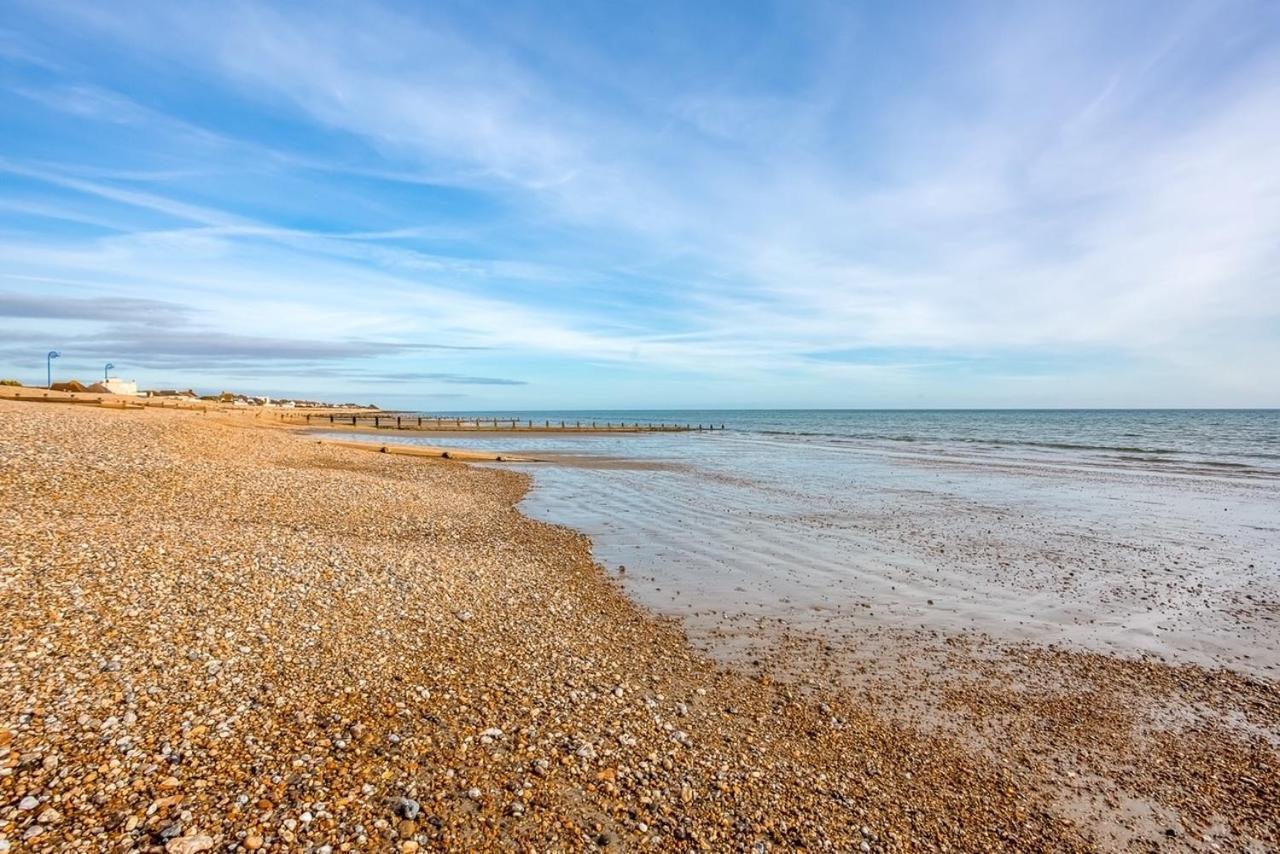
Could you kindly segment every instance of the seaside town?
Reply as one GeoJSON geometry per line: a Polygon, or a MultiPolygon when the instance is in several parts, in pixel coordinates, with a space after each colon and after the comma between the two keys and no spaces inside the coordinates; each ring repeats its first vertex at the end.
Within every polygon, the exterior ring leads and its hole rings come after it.
{"type": "MultiPolygon", "coordinates": [[[[371,404],[343,403],[328,403],[314,400],[250,395],[228,391],[223,391],[217,394],[200,394],[193,389],[140,389],[135,381],[104,375],[103,379],[87,384],[75,379],[49,382],[46,386],[37,386],[33,390],[43,389],[62,393],[110,395],[125,399],[134,398],[165,400],[176,402],[210,402],[242,407],[269,407],[281,409],[324,409],[377,410],[378,406],[371,404]]],[[[26,389],[30,387],[15,379],[2,379],[0,387],[15,389],[26,389]]]]}

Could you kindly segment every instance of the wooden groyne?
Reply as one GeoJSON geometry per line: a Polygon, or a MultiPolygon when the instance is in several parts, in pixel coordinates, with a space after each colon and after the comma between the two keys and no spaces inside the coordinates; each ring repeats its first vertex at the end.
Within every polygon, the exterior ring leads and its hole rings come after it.
{"type": "Polygon", "coordinates": [[[270,415],[283,422],[321,427],[329,426],[348,429],[401,430],[429,432],[634,433],[698,432],[724,429],[724,425],[635,422],[587,420],[498,418],[427,416],[390,413],[327,413],[277,412],[270,415]]]}

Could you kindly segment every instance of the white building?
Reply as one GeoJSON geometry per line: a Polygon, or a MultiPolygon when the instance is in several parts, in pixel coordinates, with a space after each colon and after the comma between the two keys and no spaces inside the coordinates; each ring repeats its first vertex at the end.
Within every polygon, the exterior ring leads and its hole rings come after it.
{"type": "Polygon", "coordinates": [[[89,387],[88,391],[96,393],[106,393],[131,396],[141,396],[138,390],[136,382],[123,380],[117,377],[112,377],[89,387]]]}

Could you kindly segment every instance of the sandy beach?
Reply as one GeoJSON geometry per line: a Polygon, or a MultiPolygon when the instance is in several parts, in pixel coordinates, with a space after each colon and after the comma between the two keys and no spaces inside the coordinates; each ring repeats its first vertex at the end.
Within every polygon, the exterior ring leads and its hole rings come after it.
{"type": "Polygon", "coordinates": [[[0,806],[0,851],[681,850],[727,851],[1270,850],[1280,843],[1280,691],[1266,676],[1042,647],[991,648],[903,633],[856,637],[837,649],[820,633],[792,632],[729,663],[691,645],[681,624],[643,609],[595,562],[586,536],[524,517],[515,507],[530,485],[526,475],[446,459],[362,450],[216,413],[159,409],[125,411],[0,400],[0,806]],[[893,669],[919,678],[856,679],[889,655],[919,665],[893,669]]]}

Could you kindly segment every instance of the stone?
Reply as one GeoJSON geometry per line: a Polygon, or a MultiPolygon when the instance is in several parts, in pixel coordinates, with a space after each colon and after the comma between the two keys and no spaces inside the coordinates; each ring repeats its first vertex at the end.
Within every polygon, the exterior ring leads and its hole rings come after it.
{"type": "Polygon", "coordinates": [[[18,809],[24,811],[30,811],[36,809],[39,804],[39,800],[33,796],[26,796],[18,803],[18,809]]]}
{"type": "Polygon", "coordinates": [[[195,854],[211,849],[215,843],[209,835],[200,834],[172,839],[167,843],[165,850],[167,854],[195,854]]]}
{"type": "Polygon", "coordinates": [[[390,804],[393,814],[403,819],[410,820],[415,820],[419,817],[421,810],[420,804],[415,800],[405,797],[398,797],[391,800],[390,804]]]}

